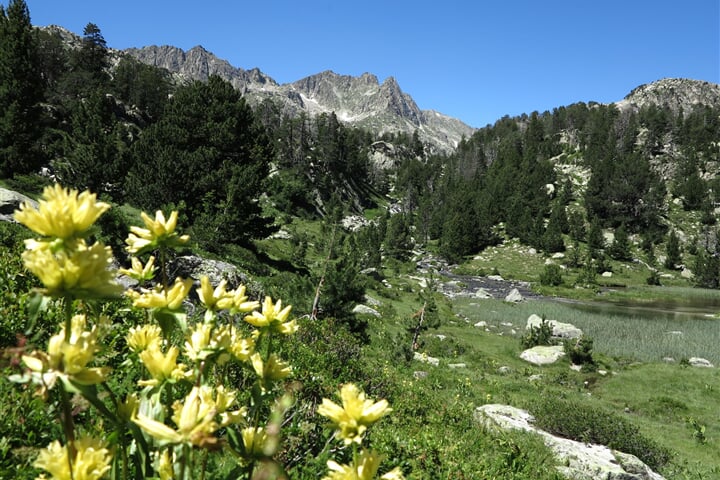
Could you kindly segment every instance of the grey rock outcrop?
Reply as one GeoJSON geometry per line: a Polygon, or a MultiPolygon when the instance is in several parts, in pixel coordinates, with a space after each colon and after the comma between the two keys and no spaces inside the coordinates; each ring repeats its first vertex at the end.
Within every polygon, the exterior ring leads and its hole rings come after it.
{"type": "Polygon", "coordinates": [[[494,404],[478,406],[474,413],[475,420],[489,428],[495,428],[503,430],[519,430],[532,432],[540,436],[545,444],[553,453],[555,457],[562,466],[557,467],[560,473],[567,478],[589,480],[665,480],[662,476],[655,472],[633,455],[613,450],[603,445],[587,444],[555,436],[538,428],[533,425],[534,418],[526,411],[511,406],[494,404]]]}
{"type": "Polygon", "coordinates": [[[203,276],[207,276],[211,284],[215,285],[219,284],[222,280],[226,280],[228,288],[235,288],[242,284],[247,286],[248,293],[257,293],[258,287],[250,284],[250,280],[248,276],[234,265],[229,263],[217,260],[207,259],[195,255],[179,256],[169,263],[168,271],[171,278],[177,277],[199,279],[203,276]]]}
{"type": "Polygon", "coordinates": [[[520,358],[530,363],[537,365],[548,365],[556,362],[565,355],[563,346],[553,345],[555,346],[535,346],[520,353],[520,358]]]}
{"type": "Polygon", "coordinates": [[[13,222],[15,221],[13,217],[14,212],[19,209],[21,204],[28,201],[33,207],[37,207],[37,202],[24,195],[14,191],[2,188],[0,188],[0,221],[6,221],[13,222]]]}

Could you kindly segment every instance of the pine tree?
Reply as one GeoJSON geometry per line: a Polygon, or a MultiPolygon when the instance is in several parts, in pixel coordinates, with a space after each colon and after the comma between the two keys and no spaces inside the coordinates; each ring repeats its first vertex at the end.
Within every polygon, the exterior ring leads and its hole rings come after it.
{"type": "Polygon", "coordinates": [[[682,263],[681,255],[681,251],[680,246],[679,239],[675,231],[673,229],[668,236],[668,239],[666,245],[666,257],[664,263],[665,267],[672,270],[676,269],[678,264],[682,263]]]}
{"type": "Polygon", "coordinates": [[[41,73],[37,67],[37,41],[32,29],[29,12],[26,3],[21,0],[10,0],[6,11],[0,4],[0,175],[7,176],[35,171],[42,163],[43,158],[36,142],[40,135],[39,122],[40,116],[39,103],[42,99],[43,92],[41,73]]]}
{"type": "Polygon", "coordinates": [[[217,249],[224,243],[250,244],[250,239],[263,238],[272,232],[272,219],[264,216],[258,200],[264,191],[272,154],[272,149],[264,130],[256,121],[252,111],[232,85],[216,76],[211,76],[207,83],[195,82],[178,89],[168,104],[162,119],[145,130],[143,136],[133,146],[134,161],[126,183],[127,198],[137,206],[151,211],[164,206],[185,206],[187,214],[193,224],[193,232],[206,248],[217,249]]]}
{"type": "Polygon", "coordinates": [[[632,257],[629,238],[627,231],[624,225],[621,225],[615,232],[614,239],[608,250],[609,255],[615,260],[624,261],[629,261],[632,257]]]}
{"type": "Polygon", "coordinates": [[[411,233],[409,219],[403,214],[397,214],[390,217],[388,222],[387,231],[384,243],[385,251],[388,256],[403,261],[407,259],[414,244],[411,233]]]}

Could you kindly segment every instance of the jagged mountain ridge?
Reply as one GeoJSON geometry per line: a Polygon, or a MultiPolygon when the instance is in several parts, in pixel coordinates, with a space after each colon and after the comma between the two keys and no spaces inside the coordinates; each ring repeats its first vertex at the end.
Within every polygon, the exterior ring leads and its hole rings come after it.
{"type": "Polygon", "coordinates": [[[251,103],[257,104],[268,99],[280,104],[284,112],[290,115],[297,115],[302,112],[313,114],[334,112],[340,120],[349,125],[365,128],[375,132],[404,132],[411,134],[417,129],[421,138],[440,152],[451,152],[463,137],[468,137],[476,130],[461,121],[432,110],[421,110],[410,95],[403,92],[395,79],[389,76],[381,85],[376,76],[370,73],[355,77],[327,71],[312,75],[288,84],[280,84],[258,69],[246,70],[233,66],[199,46],[194,47],[187,51],[171,46],[150,46],[122,51],[144,63],[166,69],[183,78],[194,80],[205,80],[211,75],[216,74],[228,81],[245,95],[251,103]]]}

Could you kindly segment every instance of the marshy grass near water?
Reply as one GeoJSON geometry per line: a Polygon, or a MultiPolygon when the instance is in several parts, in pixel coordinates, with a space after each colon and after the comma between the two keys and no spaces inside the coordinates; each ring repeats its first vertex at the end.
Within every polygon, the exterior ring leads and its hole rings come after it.
{"type": "Polygon", "coordinates": [[[482,320],[506,332],[514,328],[518,336],[524,333],[527,319],[532,313],[562,322],[572,323],[593,339],[595,351],[612,357],[647,362],[660,362],[670,357],[676,362],[693,357],[702,357],[720,366],[720,318],[684,315],[668,311],[636,310],[607,304],[569,303],[541,300],[511,304],[498,300],[458,299],[455,303],[456,312],[468,318],[470,325],[482,320]]]}

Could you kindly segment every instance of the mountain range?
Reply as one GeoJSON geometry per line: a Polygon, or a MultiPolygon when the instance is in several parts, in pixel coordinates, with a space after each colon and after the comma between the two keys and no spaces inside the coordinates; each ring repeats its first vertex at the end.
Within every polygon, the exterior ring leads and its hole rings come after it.
{"type": "MultiPolygon", "coordinates": [[[[381,83],[371,72],[356,77],[324,71],[287,84],[280,84],[257,68],[246,70],[234,66],[198,45],[186,51],[174,46],[149,46],[122,51],[147,64],[167,69],[181,79],[192,80],[206,80],[209,75],[217,74],[241,90],[251,104],[258,104],[269,99],[291,117],[303,112],[310,115],[334,112],[338,119],[349,125],[365,128],[377,133],[401,131],[410,134],[417,130],[422,140],[439,152],[446,153],[453,151],[461,139],[471,135],[476,130],[459,120],[433,110],[421,110],[410,95],[403,92],[395,79],[390,76],[381,83]]],[[[668,78],[637,87],[623,99],[615,102],[619,109],[637,109],[649,104],[668,107],[676,112],[681,108],[688,112],[697,104],[720,105],[720,85],[706,81],[668,78]]]]}
{"type": "Polygon", "coordinates": [[[247,70],[233,66],[199,46],[186,51],[172,46],[147,46],[122,51],[144,63],[166,69],[182,78],[190,80],[206,80],[209,75],[217,75],[228,81],[243,93],[251,104],[258,104],[266,100],[271,100],[288,115],[295,116],[302,112],[311,115],[334,112],[338,119],[349,125],[365,128],[377,133],[392,132],[404,132],[411,134],[417,130],[421,139],[441,152],[447,153],[453,150],[463,137],[469,137],[476,130],[461,121],[433,110],[421,110],[410,95],[403,92],[395,79],[390,76],[381,83],[375,75],[368,73],[355,77],[326,71],[286,84],[279,84],[273,79],[256,68],[247,70]]]}
{"type": "MultiPolygon", "coordinates": [[[[375,133],[402,132],[412,135],[416,130],[430,152],[451,153],[462,139],[469,137],[477,130],[457,119],[433,110],[421,110],[410,95],[404,92],[394,77],[388,77],[381,83],[373,73],[365,73],[356,77],[338,74],[329,70],[306,77],[290,83],[280,84],[256,67],[248,70],[234,66],[198,45],[186,51],[174,46],[163,45],[110,51],[116,60],[122,55],[128,55],[146,64],[166,69],[179,81],[206,80],[211,75],[218,75],[240,90],[251,105],[255,106],[268,101],[283,114],[293,117],[303,114],[312,115],[333,112],[339,120],[349,125],[367,129],[375,133]]],[[[676,113],[680,110],[690,112],[695,105],[720,105],[720,84],[699,80],[667,78],[636,87],[624,98],[613,103],[621,110],[637,110],[651,104],[669,108],[676,113]]],[[[43,27],[58,35],[73,49],[81,45],[81,37],[59,26],[43,27]]]]}

